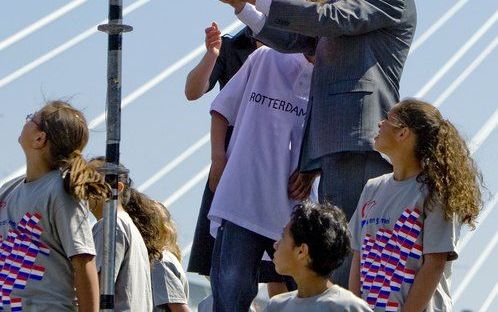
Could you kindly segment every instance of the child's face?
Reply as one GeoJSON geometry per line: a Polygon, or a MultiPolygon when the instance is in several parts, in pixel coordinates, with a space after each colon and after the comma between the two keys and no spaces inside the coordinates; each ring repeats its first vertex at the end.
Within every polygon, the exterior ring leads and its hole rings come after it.
{"type": "Polygon", "coordinates": [[[292,276],[297,267],[299,266],[298,261],[298,256],[299,254],[298,247],[296,246],[289,230],[290,223],[285,226],[281,239],[275,242],[274,246],[275,252],[273,261],[278,274],[292,276]]]}
{"type": "Polygon", "coordinates": [[[382,152],[389,155],[390,151],[396,148],[399,143],[397,139],[399,131],[404,127],[400,125],[395,113],[392,111],[388,113],[387,118],[379,122],[378,127],[379,127],[379,131],[378,135],[374,139],[374,143],[376,151],[382,152]]]}
{"type": "Polygon", "coordinates": [[[22,131],[18,139],[18,141],[23,149],[25,151],[30,149],[37,148],[41,147],[46,140],[46,134],[42,131],[40,126],[41,120],[41,114],[38,112],[33,114],[29,114],[26,118],[26,121],[22,129],[22,131]]]}

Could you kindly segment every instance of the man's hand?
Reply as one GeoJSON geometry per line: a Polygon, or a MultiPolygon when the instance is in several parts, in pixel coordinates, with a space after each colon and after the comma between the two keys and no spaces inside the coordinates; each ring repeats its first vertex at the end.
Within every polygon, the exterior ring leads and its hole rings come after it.
{"type": "Polygon", "coordinates": [[[227,162],[225,155],[218,157],[212,159],[211,168],[211,170],[209,176],[208,183],[209,187],[212,192],[215,192],[216,189],[224,170],[227,162]]]}
{"type": "Polygon", "coordinates": [[[211,26],[205,29],[205,43],[208,54],[209,53],[217,57],[219,56],[219,54],[222,42],[221,37],[221,33],[218,28],[218,25],[214,22],[213,21],[211,26]]]}
{"type": "Polygon", "coordinates": [[[297,170],[289,177],[288,190],[288,195],[290,199],[297,200],[303,200],[309,196],[313,182],[316,176],[316,173],[301,173],[297,170]]]}

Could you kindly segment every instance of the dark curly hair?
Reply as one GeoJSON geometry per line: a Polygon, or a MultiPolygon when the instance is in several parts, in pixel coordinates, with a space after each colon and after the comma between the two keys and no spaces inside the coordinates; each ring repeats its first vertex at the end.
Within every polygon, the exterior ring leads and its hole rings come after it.
{"type": "Polygon", "coordinates": [[[482,177],[470,153],[466,143],[452,123],[444,119],[438,109],[432,105],[416,99],[406,99],[393,107],[393,112],[400,124],[412,130],[416,134],[415,156],[421,163],[422,170],[416,179],[427,187],[428,194],[424,203],[424,209],[429,209],[434,205],[442,204],[445,220],[452,220],[453,216],[457,216],[459,221],[474,227],[478,215],[482,206],[481,188],[483,184],[482,177]]]}
{"type": "Polygon", "coordinates": [[[314,203],[307,201],[296,206],[291,216],[289,231],[297,247],[305,243],[308,247],[309,253],[311,260],[309,268],[320,276],[327,277],[337,268],[342,264],[345,259],[351,252],[350,245],[350,236],[347,225],[346,217],[341,209],[329,203],[314,203]]]}

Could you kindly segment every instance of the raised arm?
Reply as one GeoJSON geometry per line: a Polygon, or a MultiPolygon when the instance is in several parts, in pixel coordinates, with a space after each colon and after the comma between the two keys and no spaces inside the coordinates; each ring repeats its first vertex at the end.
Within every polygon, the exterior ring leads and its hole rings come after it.
{"type": "Polygon", "coordinates": [[[201,60],[192,71],[188,74],[185,87],[185,94],[188,100],[191,101],[196,100],[206,93],[209,89],[210,79],[221,49],[221,34],[216,23],[214,21],[212,25],[205,30],[205,43],[207,51],[206,52],[201,60]]]}
{"type": "Polygon", "coordinates": [[[237,2],[240,0],[226,0],[232,2],[226,2],[232,5],[238,18],[245,24],[251,28],[256,39],[268,46],[283,53],[298,53],[313,54],[317,43],[317,38],[281,30],[271,27],[267,27],[266,22],[266,16],[261,12],[256,10],[256,9],[251,3],[237,2]]]}
{"type": "Polygon", "coordinates": [[[344,0],[321,2],[312,2],[305,0],[272,0],[265,26],[313,37],[336,37],[344,35],[358,35],[379,29],[398,25],[402,19],[406,4],[406,0],[344,0]]]}
{"type": "Polygon", "coordinates": [[[285,53],[302,53],[310,55],[313,55],[316,47],[317,42],[317,38],[289,32],[270,27],[265,26],[258,35],[254,36],[266,45],[280,52],[285,53]]]}
{"type": "Polygon", "coordinates": [[[236,10],[241,7],[241,3],[255,3],[258,10],[269,12],[261,12],[266,16],[264,28],[272,28],[287,32],[295,33],[309,37],[336,37],[344,35],[360,35],[374,30],[397,25],[402,20],[407,0],[349,0],[325,1],[291,0],[220,0],[233,6],[236,10]]]}

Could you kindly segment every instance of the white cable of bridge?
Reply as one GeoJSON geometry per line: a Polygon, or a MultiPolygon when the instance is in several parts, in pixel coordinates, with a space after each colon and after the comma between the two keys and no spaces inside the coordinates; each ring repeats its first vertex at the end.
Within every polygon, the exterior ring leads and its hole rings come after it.
{"type": "Polygon", "coordinates": [[[36,31],[51,23],[68,13],[85,3],[88,0],[74,0],[36,21],[10,36],[0,42],[0,51],[1,51],[21,40],[30,35],[36,31]]]}
{"type": "Polygon", "coordinates": [[[480,269],[496,246],[498,242],[498,232],[496,232],[493,237],[487,245],[485,249],[479,255],[476,261],[472,263],[470,270],[466,271],[463,279],[460,283],[454,294],[452,299],[455,304],[458,301],[465,290],[476,274],[480,269]]]}
{"type": "Polygon", "coordinates": [[[498,280],[486,299],[485,300],[482,305],[479,309],[478,312],[487,312],[489,308],[497,296],[498,294],[498,280]]]}
{"type": "Polygon", "coordinates": [[[410,55],[418,49],[424,43],[448,21],[459,11],[463,8],[463,6],[469,2],[469,0],[461,0],[456,2],[453,6],[434,23],[421,35],[414,41],[410,48],[409,55],[410,55]]]}
{"type": "MultiPolygon", "coordinates": [[[[91,36],[98,32],[97,27],[99,25],[108,23],[107,18],[99,23],[92,26],[86,30],[74,37],[48,52],[29,63],[14,71],[0,79],[0,88],[5,86],[16,80],[57,56],[91,36]]],[[[123,17],[130,13],[141,7],[152,0],[139,0],[129,5],[123,9],[123,17]]]]}
{"type": "Polygon", "coordinates": [[[495,38],[479,55],[450,85],[433,103],[434,106],[438,107],[452,94],[479,65],[491,54],[498,45],[498,37],[495,38]]]}
{"type": "Polygon", "coordinates": [[[468,51],[471,48],[491,29],[494,24],[498,19],[498,10],[494,12],[494,13],[464,44],[433,76],[415,95],[416,98],[421,98],[425,96],[444,76],[468,51]]]}

